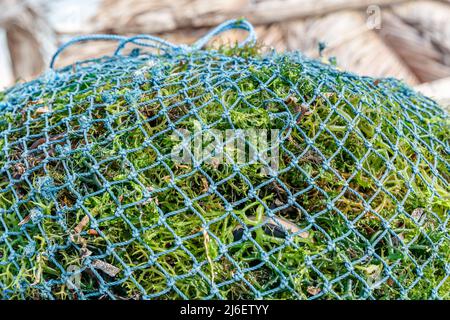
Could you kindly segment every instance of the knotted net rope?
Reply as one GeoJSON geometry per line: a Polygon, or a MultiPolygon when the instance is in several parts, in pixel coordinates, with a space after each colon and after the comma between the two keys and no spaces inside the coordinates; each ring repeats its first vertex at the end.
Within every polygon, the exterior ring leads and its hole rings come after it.
{"type": "Polygon", "coordinates": [[[299,53],[259,53],[252,26],[244,20],[230,20],[219,26],[192,46],[178,46],[148,35],[131,37],[97,35],[77,38],[58,49],[47,73],[33,81],[17,85],[0,94],[0,297],[4,299],[238,299],[242,298],[329,299],[449,299],[449,116],[433,101],[417,93],[398,80],[361,77],[308,58],[299,53]],[[54,71],[55,58],[71,44],[92,40],[113,40],[119,43],[114,55],[80,62],[54,71]],[[205,50],[207,43],[222,32],[235,28],[247,30],[250,36],[240,44],[205,50]],[[129,55],[122,53],[128,45],[136,46],[129,55]]]}

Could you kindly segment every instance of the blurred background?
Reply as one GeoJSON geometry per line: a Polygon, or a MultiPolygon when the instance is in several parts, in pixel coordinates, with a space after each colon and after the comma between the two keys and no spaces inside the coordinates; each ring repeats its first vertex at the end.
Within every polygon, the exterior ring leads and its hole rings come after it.
{"type": "MultiPolygon", "coordinates": [[[[401,79],[437,100],[447,109],[450,104],[450,0],[419,1],[395,0],[194,0],[0,0],[0,90],[15,83],[32,79],[47,69],[52,55],[59,45],[77,35],[93,33],[103,33],[129,35],[142,33],[156,35],[175,43],[192,43],[211,28],[227,19],[245,17],[255,25],[259,41],[279,51],[290,50],[299,50],[311,57],[319,57],[319,43],[325,44],[321,59],[336,58],[339,68],[360,74],[378,77],[392,76],[401,79]]],[[[105,42],[89,42],[72,47],[63,54],[58,62],[58,66],[68,65],[77,60],[111,54],[116,44],[105,42]]],[[[235,41],[244,35],[232,31],[220,39],[224,42],[235,41]]]]}

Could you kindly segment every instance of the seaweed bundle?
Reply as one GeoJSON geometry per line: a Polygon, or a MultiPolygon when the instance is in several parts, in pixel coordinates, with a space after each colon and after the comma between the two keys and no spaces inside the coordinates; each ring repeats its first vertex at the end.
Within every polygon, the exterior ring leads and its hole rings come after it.
{"type": "MultiPolygon", "coordinates": [[[[172,299],[176,298],[387,299],[449,299],[450,286],[449,273],[449,122],[447,114],[433,101],[417,93],[398,80],[360,77],[295,53],[262,55],[252,40],[244,45],[222,47],[217,50],[189,49],[162,44],[162,53],[138,52],[79,62],[0,93],[0,297],[7,299],[172,299]],[[254,132],[246,135],[218,135],[228,132],[254,132]],[[240,141],[244,162],[235,153],[240,141]],[[195,148],[211,151],[198,158],[195,148]],[[181,140],[194,148],[180,147],[181,140]],[[262,143],[265,134],[270,143],[262,143]]],[[[246,21],[236,20],[224,24],[218,30],[234,27],[252,30],[246,21]]],[[[142,45],[142,39],[120,40],[119,50],[129,42],[142,45]]]]}

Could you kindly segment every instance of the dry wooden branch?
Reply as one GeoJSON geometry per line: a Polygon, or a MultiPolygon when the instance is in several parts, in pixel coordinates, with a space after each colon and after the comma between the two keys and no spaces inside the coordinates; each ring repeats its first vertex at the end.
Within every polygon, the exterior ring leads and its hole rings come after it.
{"type": "Polygon", "coordinates": [[[334,56],[337,58],[338,66],[346,70],[361,74],[379,77],[390,75],[403,79],[411,84],[417,84],[418,80],[399,57],[388,47],[381,40],[374,31],[367,28],[364,14],[353,11],[344,11],[327,15],[321,18],[313,18],[286,23],[287,37],[287,47],[291,50],[299,49],[309,56],[318,57],[318,45],[319,41],[325,42],[327,47],[323,53],[327,57],[334,56]]]}
{"type": "Polygon", "coordinates": [[[407,66],[411,69],[421,82],[427,82],[450,76],[450,25],[447,18],[450,17],[450,6],[440,3],[428,1],[420,1],[413,3],[397,6],[390,11],[383,11],[383,26],[379,34],[394,51],[400,56],[407,66]]]}
{"type": "Polygon", "coordinates": [[[18,78],[27,79],[34,77],[44,69],[47,64],[50,53],[55,51],[56,47],[56,41],[52,30],[43,17],[38,7],[27,2],[16,0],[3,0],[0,13],[0,26],[6,34],[7,46],[11,60],[11,67],[14,79],[18,78]]]}
{"type": "Polygon", "coordinates": [[[305,0],[301,1],[295,0],[265,0],[261,1],[241,0],[231,0],[227,1],[217,0],[197,0],[149,1],[131,0],[126,2],[118,0],[103,0],[96,16],[91,22],[93,29],[98,32],[105,31],[115,32],[148,33],[166,32],[189,27],[210,27],[222,22],[226,19],[244,16],[257,25],[323,15],[333,12],[352,9],[366,9],[369,5],[388,6],[412,0],[305,0]]]}

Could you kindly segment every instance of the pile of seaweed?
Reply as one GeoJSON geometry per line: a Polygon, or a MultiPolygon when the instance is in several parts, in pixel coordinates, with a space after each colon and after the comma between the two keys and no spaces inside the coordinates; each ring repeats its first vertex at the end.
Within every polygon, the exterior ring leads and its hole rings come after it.
{"type": "MultiPolygon", "coordinates": [[[[342,299],[449,298],[450,287],[449,274],[449,119],[436,103],[393,79],[375,79],[348,74],[297,53],[261,55],[257,46],[223,47],[218,50],[196,50],[168,55],[143,54],[136,56],[107,57],[78,63],[0,93],[0,298],[9,299],[138,299],[211,298],[342,299]],[[277,139],[277,169],[264,173],[264,161],[227,161],[175,161],[173,151],[179,141],[172,136],[183,131],[208,133],[250,129],[267,130],[277,139]]],[[[255,142],[245,137],[246,149],[255,142]]]]}

